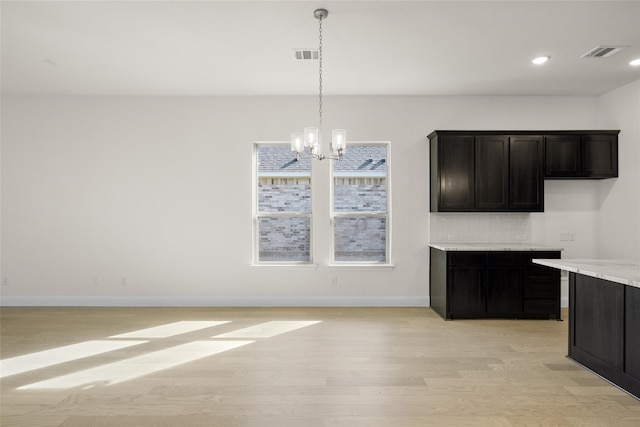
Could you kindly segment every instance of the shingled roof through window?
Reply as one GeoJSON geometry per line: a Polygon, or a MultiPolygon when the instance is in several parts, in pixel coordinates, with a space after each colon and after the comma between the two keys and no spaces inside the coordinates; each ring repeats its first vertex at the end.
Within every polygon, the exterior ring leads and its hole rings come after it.
{"type": "MultiPolygon", "coordinates": [[[[334,170],[337,172],[358,174],[371,171],[382,172],[386,171],[386,146],[347,146],[346,155],[339,161],[334,161],[334,170]]],[[[308,157],[303,156],[297,161],[294,155],[287,146],[274,146],[260,145],[258,151],[259,173],[270,173],[284,172],[288,173],[299,172],[308,172],[310,169],[310,161],[308,157]]]]}

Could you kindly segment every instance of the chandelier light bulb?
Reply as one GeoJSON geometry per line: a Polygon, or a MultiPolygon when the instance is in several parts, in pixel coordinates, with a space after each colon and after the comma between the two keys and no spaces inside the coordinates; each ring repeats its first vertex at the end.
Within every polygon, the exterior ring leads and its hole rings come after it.
{"type": "Polygon", "coordinates": [[[333,129],[332,132],[332,140],[331,147],[334,154],[340,155],[344,155],[346,147],[346,129],[333,129]]]}
{"type": "Polygon", "coordinates": [[[304,127],[304,147],[310,149],[316,148],[318,144],[319,130],[317,127],[304,127]]]}
{"type": "Polygon", "coordinates": [[[548,56],[539,56],[541,57],[534,58],[532,61],[533,64],[540,65],[545,63],[551,58],[548,56]]]}
{"type": "Polygon", "coordinates": [[[291,135],[291,151],[292,151],[297,154],[302,153],[304,150],[304,134],[301,132],[293,132],[291,135]]]}

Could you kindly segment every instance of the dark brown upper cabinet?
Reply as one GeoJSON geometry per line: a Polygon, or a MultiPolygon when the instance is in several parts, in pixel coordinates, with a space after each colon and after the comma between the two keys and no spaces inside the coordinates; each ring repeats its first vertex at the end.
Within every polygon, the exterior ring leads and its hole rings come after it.
{"type": "Polygon", "coordinates": [[[475,210],[482,211],[503,211],[509,209],[509,138],[501,135],[483,135],[475,137],[475,184],[474,188],[475,194],[475,210]]]}
{"type": "Polygon", "coordinates": [[[542,135],[513,134],[512,132],[464,131],[435,131],[430,135],[431,179],[431,212],[532,212],[543,211],[544,148],[542,135]]]}
{"type": "Polygon", "coordinates": [[[510,157],[510,210],[515,211],[523,211],[540,212],[544,210],[544,175],[543,171],[544,159],[544,152],[543,137],[540,135],[514,135],[509,137],[510,157]]]}
{"type": "Polygon", "coordinates": [[[619,130],[610,131],[566,132],[555,134],[550,133],[545,135],[545,178],[550,179],[600,179],[618,177],[618,136],[619,130]]]}

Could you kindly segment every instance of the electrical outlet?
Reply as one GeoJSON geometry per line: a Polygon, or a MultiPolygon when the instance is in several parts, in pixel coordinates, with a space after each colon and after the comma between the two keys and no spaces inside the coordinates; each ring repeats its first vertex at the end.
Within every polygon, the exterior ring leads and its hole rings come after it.
{"type": "Polygon", "coordinates": [[[127,281],[125,277],[121,277],[121,283],[120,281],[121,286],[125,286],[127,285],[127,281]]]}
{"type": "Polygon", "coordinates": [[[516,239],[519,241],[525,241],[526,239],[526,235],[524,234],[520,234],[516,236],[516,239]]]}
{"type": "Polygon", "coordinates": [[[332,287],[337,287],[338,285],[338,280],[337,276],[334,276],[331,281],[332,287]]]}
{"type": "Polygon", "coordinates": [[[575,233],[573,232],[561,232],[560,235],[560,241],[575,241],[575,233]]]}
{"type": "Polygon", "coordinates": [[[458,235],[456,234],[449,234],[447,237],[448,241],[457,241],[458,237],[458,235]]]}
{"type": "Polygon", "coordinates": [[[9,281],[7,276],[3,276],[2,279],[2,286],[7,286],[9,285],[9,281]]]}

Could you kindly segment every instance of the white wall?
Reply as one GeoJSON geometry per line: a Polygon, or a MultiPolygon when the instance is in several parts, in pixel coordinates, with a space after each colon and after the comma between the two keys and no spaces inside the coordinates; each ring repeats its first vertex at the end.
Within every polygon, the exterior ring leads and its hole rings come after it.
{"type": "MultiPolygon", "coordinates": [[[[426,305],[428,301],[428,153],[426,135],[435,129],[596,129],[603,102],[595,97],[324,97],[325,127],[346,127],[351,140],[391,140],[393,270],[328,268],[328,165],[319,164],[314,171],[315,252],[319,268],[252,267],[251,173],[253,140],[287,140],[290,132],[316,120],[316,97],[155,98],[151,97],[7,97],[2,100],[2,273],[9,285],[2,287],[2,304],[86,304],[263,305],[280,304],[426,305]],[[332,277],[338,277],[338,287],[332,286],[332,277]]],[[[599,182],[552,182],[547,184],[547,213],[532,216],[532,241],[541,241],[561,230],[574,230],[581,241],[567,251],[568,257],[596,255],[596,245],[582,245],[598,239],[599,182]]],[[[606,199],[607,209],[622,209],[627,202],[606,199]]]]}
{"type": "Polygon", "coordinates": [[[598,126],[613,127],[622,130],[619,136],[619,178],[614,180],[604,180],[599,183],[599,203],[601,207],[598,218],[598,258],[622,258],[640,260],[640,80],[602,96],[598,101],[598,126]]]}
{"type": "Polygon", "coordinates": [[[569,180],[545,181],[545,212],[541,214],[532,214],[534,229],[543,242],[564,247],[563,258],[620,258],[640,260],[640,80],[597,98],[596,102],[596,118],[593,129],[620,129],[619,140],[619,178],[593,181],[569,180]],[[560,241],[561,232],[574,232],[576,237],[575,241],[560,241]]]}

